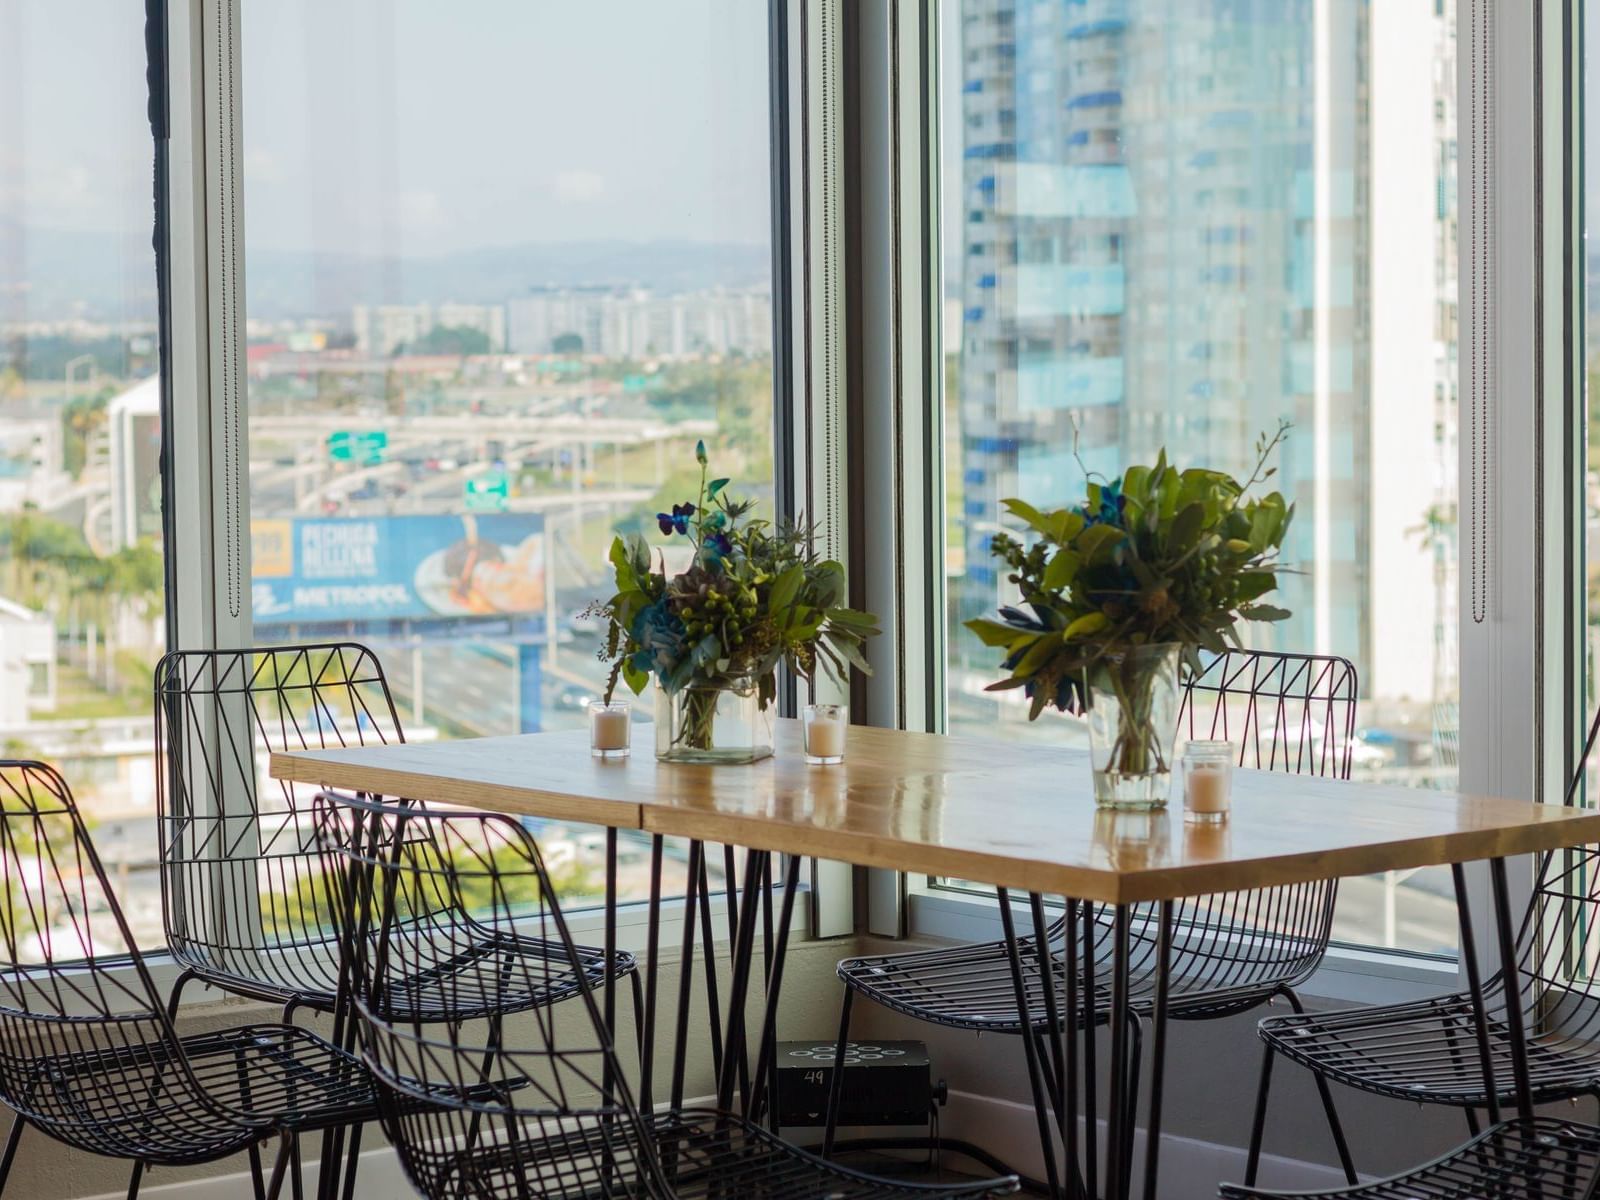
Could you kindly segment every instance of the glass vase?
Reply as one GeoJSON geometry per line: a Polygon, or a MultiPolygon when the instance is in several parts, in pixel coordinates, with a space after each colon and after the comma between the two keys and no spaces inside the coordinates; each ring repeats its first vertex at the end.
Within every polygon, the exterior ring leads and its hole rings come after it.
{"type": "Polygon", "coordinates": [[[774,741],[774,709],[761,707],[755,681],[742,681],[720,685],[690,685],[671,695],[658,689],[656,704],[656,756],[660,761],[709,764],[748,764],[772,756],[774,741]]]}
{"type": "Polygon", "coordinates": [[[1096,802],[1099,807],[1128,810],[1152,810],[1166,807],[1171,789],[1180,697],[1179,682],[1180,644],[1172,643],[1129,647],[1109,652],[1085,672],[1090,740],[1096,802]]]}

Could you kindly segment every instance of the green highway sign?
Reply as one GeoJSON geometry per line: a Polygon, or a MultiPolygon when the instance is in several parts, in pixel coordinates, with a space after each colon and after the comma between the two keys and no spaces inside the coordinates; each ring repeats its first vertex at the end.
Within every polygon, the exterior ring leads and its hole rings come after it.
{"type": "Polygon", "coordinates": [[[358,431],[340,430],[328,435],[327,446],[330,460],[337,462],[355,462],[363,466],[374,466],[382,464],[389,438],[385,431],[358,431]]]}
{"type": "Polygon", "coordinates": [[[464,484],[464,500],[467,511],[504,511],[508,508],[509,494],[509,485],[507,473],[503,471],[490,471],[482,475],[467,479],[464,484]]]}

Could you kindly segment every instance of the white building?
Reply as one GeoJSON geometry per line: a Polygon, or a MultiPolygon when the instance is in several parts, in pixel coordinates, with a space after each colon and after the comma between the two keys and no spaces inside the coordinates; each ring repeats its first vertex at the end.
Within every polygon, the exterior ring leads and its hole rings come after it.
{"type": "Polygon", "coordinates": [[[107,407],[110,471],[110,550],[126,549],[146,539],[160,541],[162,529],[160,462],[161,444],[159,376],[151,376],[111,399],[107,407]]]}
{"type": "Polygon", "coordinates": [[[56,702],[56,680],[55,627],[53,618],[0,596],[0,729],[13,729],[28,722],[33,714],[54,709],[56,702]]]}
{"type": "Polygon", "coordinates": [[[29,503],[37,503],[65,490],[69,481],[64,469],[62,424],[59,417],[43,417],[7,418],[0,422],[0,512],[19,512],[29,503]]]}
{"type": "Polygon", "coordinates": [[[537,289],[508,303],[509,349],[518,353],[543,354],[554,352],[558,340],[576,335],[582,352],[616,358],[671,357],[737,353],[756,355],[771,353],[772,313],[770,293],[716,290],[659,296],[643,289],[584,288],[537,289]]]}
{"type": "Polygon", "coordinates": [[[351,315],[357,350],[380,358],[389,356],[402,347],[413,344],[437,328],[465,329],[485,334],[490,352],[499,352],[506,348],[506,311],[501,305],[480,305],[445,302],[435,307],[427,304],[407,305],[355,306],[351,315]]]}

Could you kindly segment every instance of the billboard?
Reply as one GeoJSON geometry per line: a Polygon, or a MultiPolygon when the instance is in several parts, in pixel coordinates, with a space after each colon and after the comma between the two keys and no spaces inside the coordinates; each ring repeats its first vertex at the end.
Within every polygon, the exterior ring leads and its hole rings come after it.
{"type": "Polygon", "coordinates": [[[430,515],[359,518],[289,518],[252,520],[252,598],[254,619],[259,623],[299,623],[533,615],[545,606],[546,554],[543,517],[538,514],[470,514],[462,516],[430,515]]]}

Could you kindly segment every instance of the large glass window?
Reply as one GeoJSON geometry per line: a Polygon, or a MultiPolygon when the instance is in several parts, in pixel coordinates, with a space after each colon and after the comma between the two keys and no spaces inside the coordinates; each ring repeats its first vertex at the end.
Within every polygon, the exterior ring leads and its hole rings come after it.
{"type": "MultiPolygon", "coordinates": [[[[246,0],[243,45],[253,619],[258,643],[354,637],[382,657],[409,739],[501,734],[577,726],[604,683],[599,624],[578,614],[613,591],[606,550],[616,532],[655,532],[654,514],[694,495],[698,438],[739,491],[770,502],[773,474],[767,12],[746,0],[627,0],[533,6],[519,0],[246,0]]],[[[600,833],[540,825],[546,854],[573,861],[572,890],[598,888],[600,833]]],[[[638,852],[623,859],[623,890],[643,894],[647,862],[638,852]]]]}
{"type": "MultiPolygon", "coordinates": [[[[1165,447],[1176,461],[1249,475],[1257,434],[1293,422],[1276,480],[1297,508],[1285,556],[1296,568],[1278,595],[1293,619],[1248,631],[1256,647],[1346,656],[1359,670],[1360,704],[1353,754],[1357,776],[1429,788],[1456,783],[1457,639],[1456,5],[1322,0],[1246,5],[1225,0],[944,0],[942,121],[951,646],[949,728],[1068,742],[1083,736],[1077,721],[1048,713],[1030,726],[1018,693],[984,694],[997,662],[961,625],[1011,599],[987,552],[1007,496],[1056,507],[1082,497],[1086,471],[1112,478],[1165,447]]],[[[1348,881],[1342,892],[1335,935],[1348,941],[1425,951],[1452,950],[1456,927],[1447,871],[1348,881]]]]}
{"type": "Polygon", "coordinates": [[[139,942],[160,944],[162,932],[156,850],[150,680],[164,641],[156,272],[153,248],[153,143],[147,121],[143,7],[109,0],[69,7],[45,0],[13,0],[0,6],[0,734],[6,757],[37,757],[58,765],[74,788],[139,942]]]}

